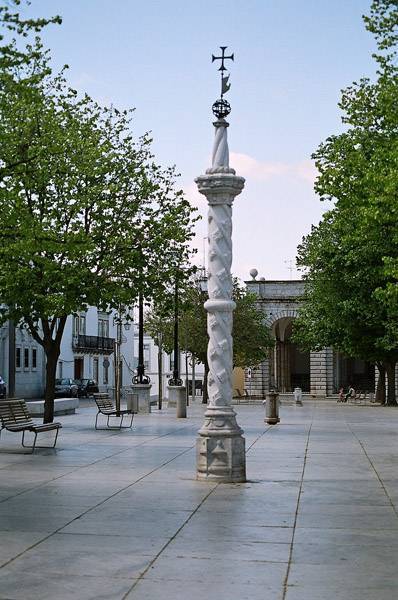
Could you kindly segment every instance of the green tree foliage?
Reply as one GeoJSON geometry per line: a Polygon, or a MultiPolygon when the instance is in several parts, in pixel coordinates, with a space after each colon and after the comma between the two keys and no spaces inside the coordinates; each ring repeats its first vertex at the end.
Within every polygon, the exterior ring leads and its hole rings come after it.
{"type": "MultiPolygon", "coordinates": [[[[233,298],[236,304],[233,316],[233,367],[243,367],[258,364],[268,356],[269,348],[273,346],[273,339],[265,323],[263,314],[256,304],[256,296],[243,289],[235,278],[233,288],[233,298]]],[[[207,313],[203,305],[206,298],[195,283],[190,283],[181,292],[181,308],[179,314],[179,342],[181,350],[189,353],[205,367],[205,393],[207,396],[207,377],[209,370],[207,356],[208,339],[207,330],[207,313]]],[[[158,346],[159,331],[165,351],[171,354],[173,347],[173,319],[172,314],[157,306],[146,314],[145,328],[158,346]]]]}
{"type": "Polygon", "coordinates": [[[132,112],[102,107],[86,95],[82,99],[68,86],[63,73],[52,76],[48,53],[44,51],[39,38],[30,41],[30,33],[60,19],[23,20],[8,8],[0,4],[0,22],[4,31],[0,53],[0,209],[2,219],[0,234],[0,300],[2,321],[9,318],[28,329],[36,341],[43,346],[47,362],[45,422],[52,421],[55,373],[66,317],[93,304],[105,310],[131,305],[136,301],[139,289],[147,299],[158,299],[169,286],[176,268],[188,259],[187,242],[192,235],[192,209],[180,191],[176,191],[174,169],[157,166],[151,153],[149,136],[145,135],[136,141],[131,132],[132,112]]]}
{"type": "Polygon", "coordinates": [[[303,347],[314,349],[329,345],[349,356],[357,356],[376,363],[383,373],[386,368],[388,379],[388,403],[395,403],[395,386],[394,373],[398,355],[397,319],[398,281],[398,77],[396,58],[398,11],[396,1],[376,0],[372,3],[370,16],[365,18],[367,28],[374,33],[378,44],[379,54],[375,56],[379,66],[376,82],[364,78],[343,91],[340,106],[343,112],[343,123],[348,127],[344,133],[332,136],[322,143],[314,155],[319,174],[315,186],[322,199],[334,201],[334,206],[303,241],[298,251],[298,264],[305,270],[306,292],[303,307],[295,327],[295,338],[303,347]]]}

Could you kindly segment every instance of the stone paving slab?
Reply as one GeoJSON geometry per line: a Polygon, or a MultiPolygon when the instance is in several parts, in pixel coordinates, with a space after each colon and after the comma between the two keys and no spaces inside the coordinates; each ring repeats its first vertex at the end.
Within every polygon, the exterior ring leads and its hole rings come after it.
{"type": "Polygon", "coordinates": [[[76,414],[59,418],[63,424],[57,450],[41,450],[32,456],[21,449],[19,435],[3,432],[0,442],[0,600],[195,600],[227,598],[245,600],[392,600],[398,597],[398,410],[393,408],[305,401],[303,407],[283,403],[279,426],[265,426],[262,405],[239,405],[235,407],[246,438],[248,483],[221,485],[195,481],[195,454],[196,432],[202,424],[204,408],[199,401],[188,409],[188,419],[177,420],[173,409],[137,416],[133,431],[94,431],[95,409],[86,401],[76,414]]]}

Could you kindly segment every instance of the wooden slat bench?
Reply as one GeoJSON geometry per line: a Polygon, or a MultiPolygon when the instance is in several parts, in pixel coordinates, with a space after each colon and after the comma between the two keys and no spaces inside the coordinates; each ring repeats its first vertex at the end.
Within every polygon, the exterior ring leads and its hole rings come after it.
{"type": "Polygon", "coordinates": [[[94,399],[96,403],[98,410],[97,415],[96,413],[95,428],[96,430],[101,429],[115,429],[132,428],[133,419],[135,412],[129,409],[124,409],[117,411],[115,406],[107,393],[94,393],[94,399]],[[107,417],[107,423],[106,428],[100,428],[97,426],[98,420],[99,414],[101,414],[107,417]],[[116,427],[109,424],[110,417],[115,417],[120,418],[120,424],[116,427]],[[123,426],[123,420],[126,415],[130,415],[131,417],[129,425],[123,426]]]}
{"type": "Polygon", "coordinates": [[[43,424],[38,424],[33,421],[30,415],[26,404],[24,400],[2,400],[0,403],[0,419],[1,421],[0,436],[3,429],[12,432],[22,432],[22,447],[31,448],[33,453],[36,448],[55,448],[58,436],[59,430],[63,425],[58,422],[43,424]],[[53,431],[57,431],[53,446],[37,446],[36,443],[38,434],[42,432],[53,431]],[[33,445],[29,445],[25,444],[25,432],[31,432],[35,434],[33,445]]]}

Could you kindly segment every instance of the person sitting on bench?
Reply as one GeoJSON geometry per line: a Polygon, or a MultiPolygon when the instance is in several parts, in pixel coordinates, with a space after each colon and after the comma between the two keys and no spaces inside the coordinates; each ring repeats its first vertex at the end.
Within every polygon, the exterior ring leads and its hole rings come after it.
{"type": "Polygon", "coordinates": [[[346,392],[344,399],[345,397],[344,402],[347,402],[349,398],[354,398],[356,394],[355,395],[355,390],[351,384],[349,384],[347,394],[346,392]]]}

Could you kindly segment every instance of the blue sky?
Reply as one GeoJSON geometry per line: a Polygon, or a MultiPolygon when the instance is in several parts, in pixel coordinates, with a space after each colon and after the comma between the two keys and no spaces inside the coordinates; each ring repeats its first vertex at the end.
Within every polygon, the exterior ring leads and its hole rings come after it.
{"type": "MultiPolygon", "coordinates": [[[[157,0],[33,0],[30,11],[41,16],[61,14],[64,24],[50,27],[44,35],[45,44],[51,48],[56,65],[69,64],[69,82],[80,91],[86,91],[98,101],[122,108],[135,106],[134,129],[137,136],[150,129],[154,139],[153,148],[159,162],[176,166],[181,175],[180,182],[192,202],[206,215],[206,204],[197,193],[194,178],[209,166],[213,135],[211,106],[219,94],[219,74],[210,57],[224,44],[236,56],[230,68],[231,89],[227,97],[232,106],[229,133],[231,164],[246,180],[245,190],[236,200],[234,208],[234,274],[246,279],[253,266],[268,279],[290,278],[289,261],[294,260],[297,245],[326,208],[313,193],[314,170],[310,161],[311,154],[328,135],[341,131],[340,111],[337,106],[341,89],[363,76],[374,76],[375,66],[371,55],[375,48],[373,38],[364,28],[361,15],[369,12],[370,0],[157,0]]],[[[197,227],[198,264],[202,261],[206,222],[205,218],[197,227]]]]}

